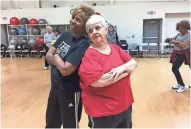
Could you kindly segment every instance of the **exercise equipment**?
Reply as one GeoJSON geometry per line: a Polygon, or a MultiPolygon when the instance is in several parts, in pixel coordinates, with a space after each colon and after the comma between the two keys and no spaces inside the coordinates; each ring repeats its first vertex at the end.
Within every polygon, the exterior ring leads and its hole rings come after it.
{"type": "Polygon", "coordinates": [[[32,28],[35,28],[37,26],[38,22],[36,19],[30,19],[29,23],[32,28]]]}
{"type": "MultiPolygon", "coordinates": [[[[38,24],[48,24],[46,20],[44,19],[40,19],[38,22],[38,24]]],[[[45,27],[45,25],[39,25],[39,27],[45,27]]]]}
{"type": "Polygon", "coordinates": [[[27,44],[28,43],[26,38],[21,38],[20,43],[23,44],[27,44]]]}
{"type": "Polygon", "coordinates": [[[44,44],[44,37],[39,37],[37,41],[37,42],[39,46],[44,44]]]}
{"type": "Polygon", "coordinates": [[[101,15],[100,16],[102,15],[98,12],[94,13],[97,15],[101,15]]]}
{"type": "Polygon", "coordinates": [[[9,45],[15,45],[19,43],[18,40],[14,39],[11,39],[9,43],[9,45]]]}
{"type": "Polygon", "coordinates": [[[18,29],[19,36],[20,35],[26,35],[27,33],[26,32],[26,28],[22,28],[22,27],[18,29]]]}
{"type": "Polygon", "coordinates": [[[19,19],[16,17],[12,17],[10,20],[10,24],[13,25],[19,25],[19,19]]]}
{"type": "Polygon", "coordinates": [[[10,35],[18,35],[18,29],[16,28],[11,28],[10,33],[10,35]]]}
{"type": "Polygon", "coordinates": [[[37,39],[35,38],[31,38],[28,43],[28,44],[33,45],[35,45],[37,43],[37,39]]]}
{"type": "Polygon", "coordinates": [[[45,29],[41,29],[41,35],[45,35],[47,32],[47,30],[45,29]]]}
{"type": "Polygon", "coordinates": [[[32,34],[35,35],[40,35],[40,29],[38,28],[33,28],[32,30],[32,34]]]}
{"type": "Polygon", "coordinates": [[[21,18],[20,20],[20,24],[28,24],[29,22],[30,21],[26,18],[21,18]]]}
{"type": "Polygon", "coordinates": [[[169,42],[173,39],[171,38],[167,38],[165,41],[165,43],[171,43],[169,42]]]}

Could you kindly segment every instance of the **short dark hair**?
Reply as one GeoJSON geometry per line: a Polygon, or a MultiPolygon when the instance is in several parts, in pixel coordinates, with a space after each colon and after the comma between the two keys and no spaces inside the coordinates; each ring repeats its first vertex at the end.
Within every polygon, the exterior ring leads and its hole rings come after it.
{"type": "Polygon", "coordinates": [[[179,28],[181,26],[183,28],[187,30],[190,30],[190,22],[187,20],[182,20],[179,24],[179,28]]]}
{"type": "Polygon", "coordinates": [[[113,29],[114,32],[115,30],[115,29],[113,25],[111,23],[108,28],[112,27],[113,29]]]}
{"type": "Polygon", "coordinates": [[[56,30],[53,32],[58,32],[60,34],[61,33],[60,30],[56,30]]]}

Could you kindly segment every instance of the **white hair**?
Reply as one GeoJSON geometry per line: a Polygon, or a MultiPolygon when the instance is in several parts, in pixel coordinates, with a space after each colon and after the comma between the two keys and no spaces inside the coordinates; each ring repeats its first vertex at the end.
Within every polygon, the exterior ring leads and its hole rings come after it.
{"type": "Polygon", "coordinates": [[[91,25],[100,24],[105,28],[109,27],[108,26],[108,25],[103,17],[99,15],[92,15],[88,20],[86,23],[86,31],[88,31],[88,27],[91,25]]]}
{"type": "Polygon", "coordinates": [[[46,29],[48,30],[49,29],[53,30],[54,29],[50,26],[47,26],[46,29]]]}

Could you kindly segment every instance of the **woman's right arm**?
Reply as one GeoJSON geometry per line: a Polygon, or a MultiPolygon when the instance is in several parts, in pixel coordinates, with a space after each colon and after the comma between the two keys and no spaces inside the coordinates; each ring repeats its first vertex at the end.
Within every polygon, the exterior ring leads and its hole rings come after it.
{"type": "Polygon", "coordinates": [[[56,50],[56,48],[52,46],[53,47],[50,47],[46,55],[46,60],[47,60],[49,64],[55,65],[53,57],[53,54],[56,50]]]}
{"type": "Polygon", "coordinates": [[[110,72],[105,74],[104,74],[101,78],[90,85],[93,87],[105,87],[117,82],[125,77],[129,75],[127,72],[121,74],[115,79],[113,78],[111,73],[110,72]]]}
{"type": "Polygon", "coordinates": [[[128,74],[127,72],[123,73],[119,76],[115,78],[113,77],[113,73],[110,71],[106,73],[104,73],[101,63],[96,59],[92,57],[88,58],[85,54],[85,56],[82,60],[82,62],[79,69],[79,73],[80,79],[83,84],[83,87],[89,87],[87,86],[98,87],[103,87],[108,86],[118,81],[127,76],[128,76],[128,74]]]}
{"type": "Polygon", "coordinates": [[[51,45],[47,45],[48,48],[49,46],[49,49],[46,55],[46,60],[47,60],[49,64],[55,65],[53,57],[53,53],[57,52],[56,51],[56,49],[61,42],[62,42],[64,37],[65,37],[63,33],[56,41],[51,47],[51,45]]]}
{"type": "Polygon", "coordinates": [[[137,65],[135,60],[133,59],[131,59],[131,60],[122,65],[112,69],[110,72],[104,74],[100,79],[95,82],[91,84],[91,86],[96,87],[104,87],[112,84],[120,80],[129,75],[129,73],[131,73],[135,69],[137,65]]]}

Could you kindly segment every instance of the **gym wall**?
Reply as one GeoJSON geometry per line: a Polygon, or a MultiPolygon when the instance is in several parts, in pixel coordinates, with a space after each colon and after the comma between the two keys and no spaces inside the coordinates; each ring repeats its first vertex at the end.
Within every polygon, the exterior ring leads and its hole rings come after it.
{"type": "Polygon", "coordinates": [[[0,27],[1,33],[1,44],[5,44],[3,45],[8,46],[7,32],[7,28],[5,24],[1,24],[1,29],[0,27]]]}
{"type": "MultiPolygon", "coordinates": [[[[131,42],[141,43],[142,42],[143,30],[143,19],[156,19],[161,18],[163,19],[162,28],[162,40],[163,42],[166,36],[165,31],[166,24],[165,23],[165,14],[168,13],[185,13],[190,12],[190,6],[189,2],[129,2],[129,4],[123,5],[116,5],[100,6],[96,6],[94,7],[96,11],[101,13],[102,16],[108,21],[113,24],[117,26],[118,34],[121,37],[125,39],[129,42],[131,42]],[[156,13],[153,15],[148,15],[149,10],[150,11],[154,11],[156,13]],[[131,39],[126,38],[128,37],[132,37],[132,35],[135,35],[135,38],[131,41],[131,39]]],[[[19,18],[23,17],[32,18],[42,18],[47,20],[49,24],[57,25],[64,24],[69,24],[69,21],[71,17],[70,10],[74,7],[65,7],[63,8],[50,8],[32,9],[10,10],[2,10],[1,13],[1,17],[5,17],[9,18],[6,20],[2,20],[1,18],[1,23],[8,24],[11,17],[16,16],[19,18]]]]}
{"type": "Polygon", "coordinates": [[[165,35],[166,33],[165,38],[165,39],[170,37],[171,38],[175,36],[178,32],[176,30],[176,23],[180,22],[182,20],[190,20],[190,13],[172,13],[174,14],[169,13],[171,14],[166,14],[165,19],[166,23],[165,21],[165,27],[166,25],[165,30],[165,35]]]}

